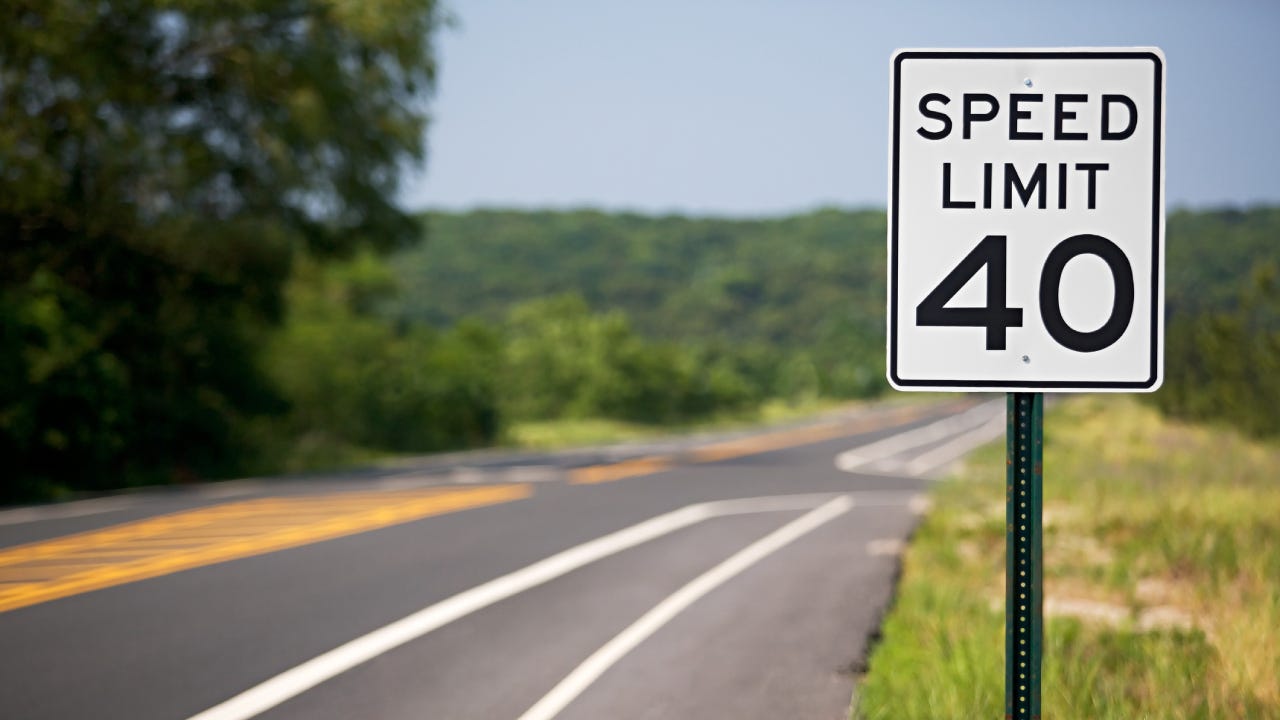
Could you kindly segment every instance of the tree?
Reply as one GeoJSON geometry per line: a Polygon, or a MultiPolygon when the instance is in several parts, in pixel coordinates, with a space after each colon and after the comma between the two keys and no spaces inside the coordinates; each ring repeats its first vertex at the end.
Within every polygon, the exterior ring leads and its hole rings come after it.
{"type": "Polygon", "coordinates": [[[279,406],[260,371],[256,350],[266,329],[281,316],[281,289],[296,253],[343,257],[360,248],[388,249],[412,242],[420,228],[393,204],[403,165],[424,160],[425,105],[436,75],[430,36],[442,20],[434,0],[5,0],[0,31],[0,306],[0,448],[8,467],[0,498],[30,495],[54,485],[93,488],[125,477],[138,482],[233,471],[241,419],[279,406]]]}
{"type": "Polygon", "coordinates": [[[647,340],[633,330],[626,315],[620,311],[593,314],[581,296],[567,293],[514,305],[505,324],[505,361],[503,394],[508,412],[517,419],[569,417],[605,417],[644,423],[678,422],[748,407],[760,399],[734,362],[712,351],[666,342],[647,340]]]}
{"type": "Polygon", "coordinates": [[[1198,420],[1219,420],[1228,422],[1248,433],[1258,436],[1280,436],[1280,416],[1275,409],[1280,402],[1280,267],[1272,260],[1260,260],[1252,272],[1250,283],[1239,292],[1236,307],[1173,319],[1167,333],[1165,353],[1166,375],[1164,387],[1153,396],[1154,401],[1165,413],[1198,420]]]}
{"type": "Polygon", "coordinates": [[[268,341],[265,366],[291,407],[287,416],[262,423],[261,438],[269,447],[268,469],[309,469],[316,465],[348,463],[372,452],[425,452],[492,444],[500,431],[498,378],[501,364],[501,340],[495,327],[465,321],[444,332],[419,325],[397,326],[367,311],[396,292],[393,276],[383,261],[364,252],[351,261],[321,265],[307,260],[299,263],[287,287],[287,321],[268,341]]]}

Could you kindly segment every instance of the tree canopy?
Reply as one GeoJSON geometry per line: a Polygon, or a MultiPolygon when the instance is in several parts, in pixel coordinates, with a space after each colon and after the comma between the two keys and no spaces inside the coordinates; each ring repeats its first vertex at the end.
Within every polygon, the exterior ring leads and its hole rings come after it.
{"type": "Polygon", "coordinates": [[[0,308],[0,450],[27,484],[70,480],[82,488],[161,474],[198,475],[233,467],[236,419],[269,410],[279,402],[259,370],[256,354],[263,329],[281,317],[281,290],[295,255],[345,256],[362,247],[395,248],[416,240],[419,226],[393,204],[403,166],[425,158],[426,103],[436,78],[431,38],[442,17],[432,0],[5,0],[0,45],[0,308]]]}

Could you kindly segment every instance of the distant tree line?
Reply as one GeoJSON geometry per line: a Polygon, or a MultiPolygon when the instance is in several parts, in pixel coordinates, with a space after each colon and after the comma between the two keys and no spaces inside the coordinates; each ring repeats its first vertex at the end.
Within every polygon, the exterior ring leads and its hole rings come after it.
{"type": "Polygon", "coordinates": [[[1183,418],[1226,422],[1256,436],[1280,436],[1280,208],[1259,208],[1246,211],[1234,210],[1200,213],[1176,213],[1170,220],[1168,319],[1165,386],[1151,398],[1166,413],[1183,418]]]}
{"type": "MultiPolygon", "coordinates": [[[[397,453],[493,445],[514,421],[564,418],[611,418],[643,423],[683,423],[725,413],[748,414],[769,399],[872,397],[883,392],[884,220],[882,211],[823,211],[781,219],[738,221],[565,212],[483,212],[422,218],[430,240],[387,257],[368,247],[344,259],[308,252],[295,257],[280,296],[278,324],[234,316],[201,327],[207,331],[224,323],[246,337],[231,351],[203,344],[204,366],[245,395],[235,406],[195,384],[171,387],[157,399],[99,383],[64,384],[67,405],[83,413],[78,440],[57,446],[49,434],[63,427],[51,422],[18,476],[72,489],[318,467],[397,453]],[[218,443],[175,427],[121,426],[96,419],[133,404],[166,400],[235,410],[217,414],[218,443]],[[85,482],[89,462],[61,455],[97,446],[96,460],[157,437],[156,433],[186,434],[187,452],[150,455],[149,473],[134,473],[118,460],[85,482]]],[[[1169,217],[1167,383],[1150,400],[1173,415],[1227,422],[1260,436],[1280,434],[1280,303],[1276,277],[1280,209],[1175,212],[1169,217]]],[[[48,354],[89,352],[100,372],[111,371],[85,335],[66,329],[55,276],[37,275],[29,284],[28,321],[48,329],[45,336],[12,336],[10,348],[26,345],[25,387],[10,390],[20,403],[6,405],[6,442],[32,441],[13,432],[14,410],[37,404],[49,389],[41,379],[68,376],[48,354]]],[[[31,485],[21,480],[5,485],[8,497],[32,497],[31,485]]],[[[190,410],[169,410],[171,416],[190,423],[190,410]]]]}
{"type": "MultiPolygon", "coordinates": [[[[405,321],[447,326],[465,316],[499,321],[512,306],[570,290],[596,312],[623,313],[642,336],[693,349],[733,366],[753,399],[811,394],[832,397],[868,397],[884,391],[883,370],[885,271],[885,220],[883,212],[825,210],[785,218],[754,220],[613,215],[593,211],[529,212],[490,210],[459,214],[430,214],[423,219],[433,232],[432,241],[396,254],[393,264],[404,291],[382,311],[405,321]]],[[[1170,414],[1191,419],[1224,421],[1255,435],[1280,434],[1280,349],[1280,303],[1276,268],[1280,266],[1280,207],[1170,212],[1167,224],[1166,299],[1166,383],[1150,400],[1170,414]]]]}

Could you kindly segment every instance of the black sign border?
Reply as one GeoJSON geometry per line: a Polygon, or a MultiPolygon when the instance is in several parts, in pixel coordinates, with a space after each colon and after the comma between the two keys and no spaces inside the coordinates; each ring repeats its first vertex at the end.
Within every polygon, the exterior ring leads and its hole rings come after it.
{"type": "Polygon", "coordinates": [[[1160,350],[1163,325],[1160,318],[1159,298],[1161,283],[1162,184],[1163,142],[1163,59],[1155,52],[1110,50],[1088,51],[901,51],[894,57],[892,107],[893,111],[890,192],[890,270],[888,296],[890,306],[888,378],[894,385],[905,388],[954,388],[1017,389],[1028,388],[1070,390],[1155,390],[1162,381],[1160,350]],[[913,59],[946,59],[969,60],[1008,59],[1089,60],[1144,59],[1154,63],[1154,106],[1155,110],[1153,164],[1151,339],[1149,377],[1142,381],[1070,381],[938,380],[902,379],[897,372],[898,336],[898,312],[897,291],[898,269],[899,167],[901,114],[901,78],[903,61],[913,59]]]}

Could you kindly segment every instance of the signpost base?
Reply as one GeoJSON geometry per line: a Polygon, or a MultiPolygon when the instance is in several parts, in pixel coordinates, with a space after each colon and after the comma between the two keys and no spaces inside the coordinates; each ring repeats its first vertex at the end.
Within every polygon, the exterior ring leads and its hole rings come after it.
{"type": "Polygon", "coordinates": [[[1043,395],[1039,393],[1007,393],[1007,430],[1006,625],[1005,716],[1007,720],[1039,720],[1041,712],[1041,666],[1043,635],[1043,594],[1042,509],[1043,487],[1042,461],[1043,441],[1043,395]]]}

